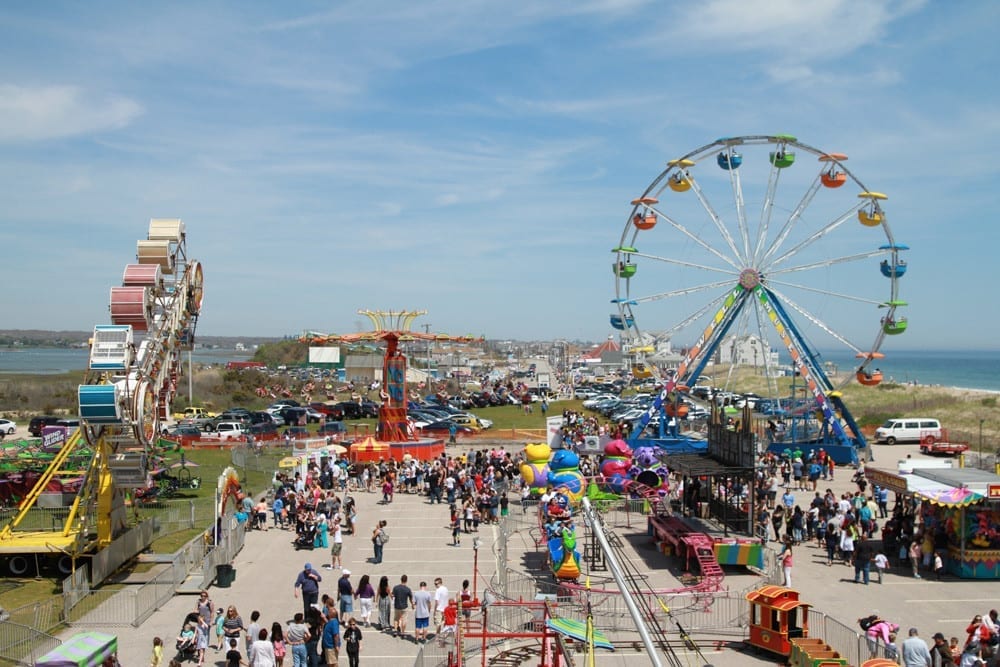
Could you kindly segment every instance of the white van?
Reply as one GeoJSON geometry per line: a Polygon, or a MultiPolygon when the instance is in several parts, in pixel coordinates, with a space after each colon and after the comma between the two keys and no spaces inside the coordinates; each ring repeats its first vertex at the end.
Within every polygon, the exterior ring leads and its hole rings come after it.
{"type": "Polygon", "coordinates": [[[892,445],[897,443],[933,441],[938,441],[942,439],[941,425],[938,419],[918,417],[919,418],[897,418],[889,419],[875,431],[875,442],[892,445]]]}

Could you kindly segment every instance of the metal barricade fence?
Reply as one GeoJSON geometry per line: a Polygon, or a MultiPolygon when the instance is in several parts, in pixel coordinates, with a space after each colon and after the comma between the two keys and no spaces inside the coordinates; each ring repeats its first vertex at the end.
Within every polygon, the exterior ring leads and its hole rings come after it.
{"type": "Polygon", "coordinates": [[[20,665],[34,665],[39,657],[44,655],[61,644],[58,638],[31,627],[8,621],[3,621],[0,625],[0,660],[8,661],[20,665]]]}

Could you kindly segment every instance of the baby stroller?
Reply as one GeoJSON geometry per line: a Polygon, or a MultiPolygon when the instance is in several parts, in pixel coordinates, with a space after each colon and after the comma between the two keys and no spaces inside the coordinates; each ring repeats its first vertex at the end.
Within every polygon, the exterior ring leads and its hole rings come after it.
{"type": "Polygon", "coordinates": [[[198,612],[190,612],[186,617],[176,642],[177,660],[182,661],[188,660],[193,661],[197,658],[196,629],[199,618],[198,612]]]}
{"type": "Polygon", "coordinates": [[[298,534],[294,542],[294,546],[296,550],[306,549],[311,551],[314,547],[314,543],[316,535],[316,525],[309,523],[298,534]]]}

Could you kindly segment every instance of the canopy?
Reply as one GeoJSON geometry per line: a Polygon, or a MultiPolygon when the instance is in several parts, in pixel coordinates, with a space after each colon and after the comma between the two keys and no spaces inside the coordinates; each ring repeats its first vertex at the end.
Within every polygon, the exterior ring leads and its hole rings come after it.
{"type": "Polygon", "coordinates": [[[99,667],[109,657],[117,653],[117,636],[96,632],[85,632],[72,637],[55,649],[44,655],[35,663],[36,667],[99,667]]]}
{"type": "Polygon", "coordinates": [[[301,462],[299,458],[295,457],[283,457],[277,464],[279,468],[293,468],[298,466],[301,462]]]}
{"type": "Polygon", "coordinates": [[[984,496],[964,487],[951,487],[943,490],[927,491],[918,491],[914,494],[934,504],[946,507],[965,507],[979,502],[983,500],[984,496]]]}
{"type": "MultiPolygon", "coordinates": [[[[578,641],[587,642],[587,623],[583,621],[561,617],[555,617],[547,619],[546,624],[549,628],[578,641]]],[[[607,649],[613,651],[614,647],[608,639],[599,631],[593,629],[593,642],[595,647],[607,649]]]]}

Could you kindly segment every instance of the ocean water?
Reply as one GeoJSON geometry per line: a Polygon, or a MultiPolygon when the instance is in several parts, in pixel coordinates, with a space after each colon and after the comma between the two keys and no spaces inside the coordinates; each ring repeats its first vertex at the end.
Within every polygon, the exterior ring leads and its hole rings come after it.
{"type": "MultiPolygon", "coordinates": [[[[901,383],[913,382],[924,385],[937,385],[994,391],[1000,391],[1000,351],[949,351],[937,350],[915,351],[896,351],[883,347],[884,358],[873,363],[871,368],[879,367],[886,379],[901,383]]],[[[828,352],[821,354],[822,361],[835,363],[839,372],[848,372],[857,366],[858,362],[853,356],[845,353],[828,352]]]]}
{"type": "MultiPolygon", "coordinates": [[[[987,390],[1000,392],[1000,351],[949,351],[939,350],[917,351],[896,351],[884,348],[885,357],[876,364],[887,378],[900,383],[915,382],[921,384],[987,390]]],[[[51,374],[84,369],[87,363],[87,352],[83,349],[49,348],[0,348],[0,373],[22,373],[51,374]]],[[[251,355],[233,350],[196,350],[191,357],[195,363],[222,364],[233,360],[240,361],[249,359],[251,355]]],[[[820,360],[834,363],[840,372],[849,372],[856,367],[857,361],[852,355],[842,352],[823,352],[820,360]]]]}
{"type": "MultiPolygon", "coordinates": [[[[57,374],[75,370],[84,370],[88,362],[88,350],[80,348],[0,348],[0,374],[57,374]]],[[[192,362],[203,364],[224,364],[229,361],[244,361],[250,358],[252,354],[233,350],[195,350],[192,354],[192,362]]],[[[182,359],[186,364],[187,358],[186,353],[182,353],[182,359]]]]}

